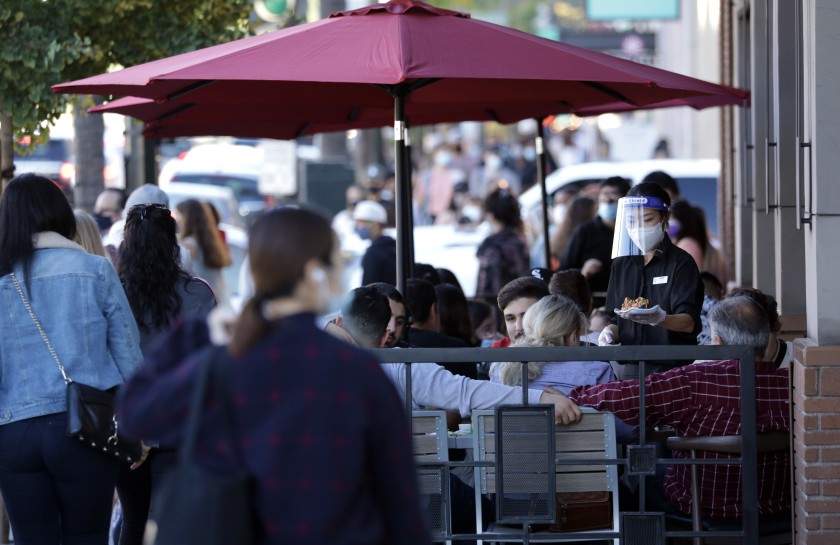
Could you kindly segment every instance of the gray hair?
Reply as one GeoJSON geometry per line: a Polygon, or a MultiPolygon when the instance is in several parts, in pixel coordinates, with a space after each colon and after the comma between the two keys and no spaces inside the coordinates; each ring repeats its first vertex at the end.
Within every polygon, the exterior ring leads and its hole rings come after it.
{"type": "Polygon", "coordinates": [[[770,327],[765,311],[754,301],[750,298],[745,296],[734,296],[720,301],[713,306],[709,316],[711,336],[718,336],[725,345],[746,345],[754,348],[756,359],[761,358],[766,351],[770,332],[770,327]]]}
{"type": "MultiPolygon", "coordinates": [[[[566,346],[568,337],[578,333],[586,322],[586,318],[572,300],[562,295],[557,294],[544,297],[529,308],[523,318],[524,339],[515,343],[514,346],[529,346],[533,347],[556,346],[566,346]]],[[[522,364],[518,362],[496,362],[491,367],[491,373],[498,371],[501,383],[508,385],[521,385],[522,364]]],[[[528,362],[528,375],[529,381],[538,378],[542,373],[542,369],[547,362],[528,362]]]]}

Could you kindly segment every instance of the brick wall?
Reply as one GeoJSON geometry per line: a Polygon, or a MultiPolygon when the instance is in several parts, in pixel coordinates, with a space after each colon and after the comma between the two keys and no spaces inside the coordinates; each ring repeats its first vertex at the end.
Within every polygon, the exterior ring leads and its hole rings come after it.
{"type": "Polygon", "coordinates": [[[840,528],[840,346],[818,347],[806,338],[795,340],[792,392],[792,400],[794,452],[794,487],[795,544],[800,545],[837,545],[840,528]]]}

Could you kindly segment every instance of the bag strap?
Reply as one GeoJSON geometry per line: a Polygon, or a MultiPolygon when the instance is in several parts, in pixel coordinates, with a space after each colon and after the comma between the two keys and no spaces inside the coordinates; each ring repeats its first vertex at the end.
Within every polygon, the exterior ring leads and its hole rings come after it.
{"type": "Polygon", "coordinates": [[[214,358],[215,364],[215,374],[214,379],[215,392],[220,411],[221,423],[224,428],[230,443],[230,450],[233,461],[236,467],[244,470],[244,459],[234,432],[235,428],[233,418],[233,408],[232,399],[227,387],[230,382],[230,372],[229,358],[226,357],[227,352],[226,348],[218,348],[214,358]]]}
{"type": "Polygon", "coordinates": [[[200,422],[203,405],[207,390],[207,383],[212,372],[213,355],[211,350],[208,359],[200,368],[196,378],[196,382],[193,388],[189,409],[188,417],[181,445],[179,451],[179,464],[186,465],[191,457],[194,450],[200,422]]]}
{"type": "Polygon", "coordinates": [[[221,422],[229,440],[231,453],[238,468],[244,468],[244,461],[235,438],[233,425],[232,406],[226,383],[227,376],[226,353],[226,347],[213,347],[208,349],[207,357],[198,373],[193,391],[189,409],[189,414],[179,454],[179,463],[183,465],[188,463],[194,452],[201,420],[204,401],[209,390],[208,381],[213,389],[219,406],[221,422]]]}
{"type": "Polygon", "coordinates": [[[65,369],[57,355],[38,319],[34,313],[28,300],[25,295],[17,278],[14,272],[12,272],[11,277],[14,285],[25,307],[29,313],[41,336],[54,360],[55,360],[66,384],[73,382],[66,372],[65,369]]]}

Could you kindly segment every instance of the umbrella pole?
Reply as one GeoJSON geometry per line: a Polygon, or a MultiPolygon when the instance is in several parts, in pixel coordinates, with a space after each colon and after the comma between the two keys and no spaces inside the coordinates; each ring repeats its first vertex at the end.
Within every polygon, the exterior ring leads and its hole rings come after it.
{"type": "Polygon", "coordinates": [[[405,113],[405,97],[407,93],[405,89],[397,88],[393,93],[395,104],[394,108],[395,116],[394,120],[395,164],[395,197],[397,202],[395,207],[397,236],[396,241],[397,260],[396,265],[397,279],[397,289],[405,296],[406,282],[412,266],[410,257],[413,252],[413,240],[410,222],[410,217],[406,212],[411,205],[411,190],[410,177],[407,173],[405,113]]]}
{"type": "Polygon", "coordinates": [[[535,146],[537,161],[536,165],[537,169],[537,178],[540,184],[541,192],[543,228],[545,268],[551,268],[551,253],[550,248],[549,225],[548,199],[546,183],[546,166],[543,119],[537,117],[536,122],[536,131],[535,146]]]}
{"type": "Polygon", "coordinates": [[[412,163],[412,147],[409,129],[409,122],[406,118],[405,129],[405,133],[404,162],[403,166],[405,179],[408,180],[408,197],[404,202],[404,211],[407,223],[407,231],[410,236],[410,243],[408,247],[407,278],[414,278],[415,251],[413,233],[414,224],[412,174],[413,170],[412,163]]]}

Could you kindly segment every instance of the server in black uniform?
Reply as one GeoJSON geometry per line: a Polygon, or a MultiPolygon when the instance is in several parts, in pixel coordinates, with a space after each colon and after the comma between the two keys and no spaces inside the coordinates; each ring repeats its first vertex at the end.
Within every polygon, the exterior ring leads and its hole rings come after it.
{"type": "MultiPolygon", "coordinates": [[[[703,287],[696,264],[689,254],[672,244],[667,234],[671,197],[660,187],[651,183],[642,183],[633,187],[625,198],[620,198],[613,252],[613,262],[605,306],[611,317],[611,324],[604,329],[599,337],[599,345],[694,345],[701,327],[700,314],[703,297],[703,287]],[[646,299],[640,308],[624,308],[625,299],[636,300],[646,299]]],[[[652,365],[645,370],[649,373],[656,371],[656,366],[652,365]]]]}

